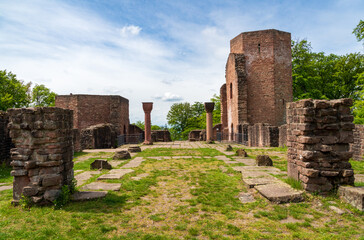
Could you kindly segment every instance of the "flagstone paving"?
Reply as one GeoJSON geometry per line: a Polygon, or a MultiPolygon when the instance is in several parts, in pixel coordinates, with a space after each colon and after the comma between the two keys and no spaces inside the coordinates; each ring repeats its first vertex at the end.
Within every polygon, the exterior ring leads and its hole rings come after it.
{"type": "Polygon", "coordinates": [[[0,187],[0,191],[3,191],[12,189],[14,187],[11,185],[3,185],[1,186],[0,187]]]}
{"type": "Polygon", "coordinates": [[[97,182],[93,182],[89,184],[88,184],[81,188],[84,190],[106,190],[115,191],[119,191],[121,187],[121,184],[119,183],[111,183],[97,182]]]}
{"type": "Polygon", "coordinates": [[[113,169],[108,172],[108,173],[101,176],[96,180],[115,180],[120,179],[126,174],[133,172],[135,170],[129,169],[113,169]]]}
{"type": "Polygon", "coordinates": [[[140,165],[144,160],[145,162],[145,159],[141,157],[137,157],[131,160],[126,164],[121,167],[124,168],[134,168],[140,166],[140,165]]]}
{"type": "Polygon", "coordinates": [[[86,171],[84,172],[83,172],[77,175],[75,175],[75,178],[77,182],[77,186],[81,186],[82,185],[88,180],[93,176],[91,175],[96,175],[101,173],[101,171],[86,171]]]}

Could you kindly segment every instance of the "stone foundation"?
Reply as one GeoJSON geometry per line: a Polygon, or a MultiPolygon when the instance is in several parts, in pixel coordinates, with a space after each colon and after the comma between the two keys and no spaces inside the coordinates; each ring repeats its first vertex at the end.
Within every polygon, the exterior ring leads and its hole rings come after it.
{"type": "Polygon", "coordinates": [[[117,143],[117,131],[114,125],[110,124],[98,124],[85,129],[81,130],[81,148],[84,149],[97,149],[112,148],[116,147],[117,143]]]}
{"type": "Polygon", "coordinates": [[[359,161],[363,161],[364,159],[364,125],[355,125],[354,134],[354,141],[351,145],[349,150],[353,152],[353,159],[359,161]]]}
{"type": "Polygon", "coordinates": [[[152,130],[151,133],[151,137],[153,142],[168,142],[172,141],[170,136],[170,132],[167,130],[152,130]]]}
{"type": "Polygon", "coordinates": [[[13,202],[18,203],[22,196],[29,197],[32,202],[38,205],[49,204],[57,198],[61,191],[63,185],[71,185],[73,178],[73,162],[72,125],[73,121],[72,116],[72,111],[59,108],[48,107],[46,108],[34,108],[12,109],[8,109],[10,135],[15,146],[11,151],[11,154],[13,170],[10,175],[14,176],[13,189],[13,202]]]}
{"type": "Polygon", "coordinates": [[[10,157],[10,149],[13,147],[7,126],[8,124],[8,115],[6,112],[0,111],[0,167],[2,164],[9,165],[11,160],[10,157]]]}
{"type": "Polygon", "coordinates": [[[352,99],[326,100],[317,100],[307,99],[287,104],[287,135],[288,157],[288,175],[293,178],[301,181],[305,190],[312,192],[328,192],[334,189],[337,189],[338,185],[354,185],[354,174],[350,163],[348,162],[352,155],[349,149],[349,143],[353,143],[353,117],[350,112],[350,107],[352,104],[352,99]]]}

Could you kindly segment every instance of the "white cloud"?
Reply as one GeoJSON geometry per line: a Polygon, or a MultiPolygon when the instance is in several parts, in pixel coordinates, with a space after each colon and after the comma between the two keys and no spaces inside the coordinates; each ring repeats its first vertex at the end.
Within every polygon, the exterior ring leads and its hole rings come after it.
{"type": "Polygon", "coordinates": [[[142,29],[138,26],[130,25],[129,26],[125,26],[122,28],[121,28],[120,32],[122,36],[128,36],[132,35],[133,36],[138,35],[142,29]]]}
{"type": "Polygon", "coordinates": [[[181,101],[184,99],[180,96],[175,94],[173,94],[169,92],[165,92],[163,96],[159,95],[155,95],[153,99],[160,100],[167,102],[174,102],[181,101]]]}

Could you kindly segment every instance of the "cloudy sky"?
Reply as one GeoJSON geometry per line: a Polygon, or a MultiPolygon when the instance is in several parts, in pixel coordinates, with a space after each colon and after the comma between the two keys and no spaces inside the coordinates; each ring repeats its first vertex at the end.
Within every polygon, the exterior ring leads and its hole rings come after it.
{"type": "Polygon", "coordinates": [[[352,33],[353,29],[364,16],[364,0],[296,0],[219,0],[195,1],[163,0],[107,0],[0,0],[0,69],[13,72],[22,80],[45,85],[58,94],[105,94],[120,95],[130,100],[130,123],[143,120],[142,101],[153,101],[152,124],[164,125],[169,108],[173,103],[187,101],[192,103],[196,101],[206,102],[215,94],[219,94],[219,88],[224,82],[225,63],[229,52],[229,40],[242,32],[274,28],[280,30],[291,32],[293,39],[306,39],[312,43],[313,50],[339,54],[363,51],[362,45],[358,43],[352,33]]]}

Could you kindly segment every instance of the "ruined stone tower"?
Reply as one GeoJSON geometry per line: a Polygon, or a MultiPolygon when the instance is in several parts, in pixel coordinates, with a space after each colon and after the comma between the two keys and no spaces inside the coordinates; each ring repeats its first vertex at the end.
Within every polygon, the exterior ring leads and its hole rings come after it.
{"type": "Polygon", "coordinates": [[[291,53],[291,34],[286,32],[271,29],[261,31],[245,32],[240,34],[230,41],[230,52],[226,66],[226,83],[220,88],[222,110],[221,119],[223,131],[233,137],[233,133],[242,133],[243,129],[242,125],[253,125],[259,123],[269,124],[275,126],[279,126],[285,123],[285,109],[286,103],[292,101],[292,76],[291,53]]]}

